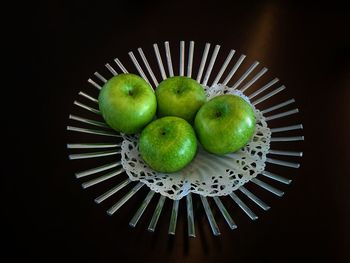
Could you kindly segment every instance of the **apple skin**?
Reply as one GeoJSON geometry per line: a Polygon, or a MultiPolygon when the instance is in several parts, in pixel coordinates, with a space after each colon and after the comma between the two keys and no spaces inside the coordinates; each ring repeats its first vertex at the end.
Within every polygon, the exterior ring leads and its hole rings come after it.
{"type": "Polygon", "coordinates": [[[202,106],[195,117],[194,126],[197,136],[204,149],[213,154],[221,155],[234,152],[245,146],[249,142],[253,135],[255,130],[256,121],[254,112],[251,106],[245,100],[238,96],[229,94],[226,94],[215,97],[202,106]]]}
{"type": "Polygon", "coordinates": [[[191,125],[183,119],[172,116],[168,116],[156,120],[147,125],[141,133],[139,140],[139,151],[144,161],[155,171],[166,173],[172,173],[180,170],[190,163],[195,156],[197,151],[197,139],[194,131],[191,125]]]}
{"type": "Polygon", "coordinates": [[[156,97],[153,89],[145,80],[138,76],[133,74],[128,73],[126,74],[120,74],[111,78],[103,87],[100,92],[98,100],[99,102],[99,108],[106,123],[115,130],[127,134],[134,134],[140,132],[144,126],[146,126],[155,116],[157,105],[156,97]]]}
{"type": "Polygon", "coordinates": [[[156,90],[156,95],[158,104],[157,113],[158,117],[169,116],[176,116],[184,119],[190,123],[192,123],[197,112],[202,105],[206,102],[207,98],[204,90],[202,86],[196,81],[190,78],[182,76],[175,76],[162,81],[159,85],[156,90]]]}

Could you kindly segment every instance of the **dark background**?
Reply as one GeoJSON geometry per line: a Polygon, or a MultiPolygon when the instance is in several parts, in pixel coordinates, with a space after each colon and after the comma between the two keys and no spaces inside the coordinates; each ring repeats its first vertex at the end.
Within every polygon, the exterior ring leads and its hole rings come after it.
{"type": "MultiPolygon", "coordinates": [[[[268,1],[172,1],[149,1],[141,3],[133,1],[114,1],[113,5],[101,2],[89,3],[82,1],[50,1],[46,3],[24,6],[12,17],[16,24],[11,31],[13,55],[17,57],[13,82],[6,89],[5,107],[11,111],[4,111],[6,156],[2,161],[2,203],[1,216],[5,221],[3,225],[1,254],[9,263],[18,258],[52,261],[71,260],[77,262],[126,261],[187,262],[293,262],[303,259],[321,262],[350,262],[350,201],[349,136],[350,132],[349,31],[349,8],[335,1],[303,3],[268,1]],[[276,185],[287,193],[281,199],[263,191],[260,196],[273,207],[266,213],[253,206],[260,218],[254,223],[237,210],[234,215],[239,228],[231,232],[222,219],[217,220],[222,233],[221,237],[213,237],[202,211],[196,211],[197,238],[187,240],[184,207],[181,206],[178,230],[174,239],[167,236],[169,212],[162,214],[155,235],[145,231],[151,215],[146,213],[146,218],[134,229],[128,228],[128,222],[145,193],[132,200],[112,217],[106,215],[104,206],[99,206],[92,202],[97,193],[93,190],[83,190],[73,174],[78,166],[68,161],[66,145],[72,138],[66,130],[69,113],[76,109],[73,105],[79,91],[87,87],[86,79],[116,57],[127,61],[127,52],[143,47],[150,51],[154,42],[161,43],[168,40],[176,46],[180,40],[195,40],[201,50],[206,42],[221,44],[224,54],[232,47],[252,60],[258,60],[287,86],[287,96],[295,98],[301,113],[296,118],[304,124],[305,141],[296,145],[296,150],[304,151],[300,169],[287,172],[286,176],[294,180],[290,186],[276,185]]],[[[166,207],[168,212],[171,204],[167,202],[166,207]]]]}

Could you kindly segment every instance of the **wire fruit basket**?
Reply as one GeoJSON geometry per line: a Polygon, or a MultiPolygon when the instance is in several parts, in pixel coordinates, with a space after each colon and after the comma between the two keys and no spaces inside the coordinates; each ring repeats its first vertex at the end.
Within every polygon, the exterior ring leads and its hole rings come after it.
{"type": "MultiPolygon", "coordinates": [[[[74,101],[76,108],[80,115],[69,114],[69,122],[74,123],[66,127],[68,131],[82,134],[90,141],[85,143],[80,141],[67,144],[67,148],[74,153],[69,154],[69,160],[85,160],[84,168],[88,164],[88,160],[98,159],[98,166],[79,171],[75,173],[76,178],[81,182],[84,189],[93,187],[103,182],[109,182],[111,178],[119,177],[124,179],[116,185],[112,184],[102,193],[95,198],[95,202],[99,204],[112,197],[123,188],[130,188],[126,194],[107,210],[107,214],[111,215],[115,213],[144,187],[148,184],[140,180],[132,180],[122,161],[122,146],[127,138],[111,129],[104,121],[98,108],[97,96],[99,91],[109,78],[118,74],[129,72],[119,59],[115,57],[114,64],[105,64],[109,76],[96,72],[87,80],[94,90],[80,91],[78,96],[86,102],[74,101]],[[91,95],[93,91],[96,95],[91,95]]],[[[284,84],[276,88],[275,84],[279,82],[279,78],[274,78],[261,86],[248,95],[258,81],[268,70],[264,67],[252,77],[252,74],[260,63],[256,60],[240,75],[238,70],[244,68],[245,55],[239,55],[238,60],[234,58],[236,51],[231,49],[221,65],[216,63],[221,45],[215,45],[214,50],[210,52],[211,43],[205,43],[204,50],[200,50],[201,57],[198,61],[198,67],[194,67],[195,63],[194,54],[195,42],[189,41],[187,53],[185,41],[180,41],[178,63],[178,75],[194,78],[208,91],[220,86],[239,93],[247,97],[254,108],[258,109],[267,125],[275,120],[284,118],[286,122],[295,120],[289,116],[299,112],[298,108],[282,111],[286,106],[295,103],[294,98],[279,102],[264,109],[260,108],[263,102],[273,99],[279,100],[278,96],[285,88],[284,84]],[[211,75],[217,66],[215,78],[211,75]],[[197,75],[194,76],[193,71],[198,68],[197,75]],[[234,83],[230,85],[232,79],[236,79],[234,83]]],[[[159,198],[148,227],[149,231],[154,233],[166,200],[172,201],[171,213],[168,234],[175,235],[180,202],[185,202],[187,214],[188,237],[195,237],[195,224],[192,194],[190,190],[183,198],[171,198],[151,187],[128,224],[134,228],[144,213],[152,199],[159,195],[159,198]]],[[[128,53],[130,60],[130,69],[134,65],[136,72],[129,71],[139,75],[155,88],[159,85],[159,78],[163,80],[174,75],[173,58],[169,42],[164,42],[164,54],[162,54],[157,44],[153,45],[155,63],[150,63],[141,47],[137,50],[143,64],[142,68],[133,51],[128,53]]],[[[265,182],[263,178],[268,178],[282,184],[290,184],[291,180],[261,168],[255,176],[238,185],[234,190],[225,194],[252,220],[259,218],[248,205],[238,196],[236,190],[265,211],[271,208],[255,194],[247,189],[245,183],[255,185],[279,197],[283,196],[284,192],[265,182]]],[[[198,194],[213,234],[220,235],[220,231],[213,214],[213,208],[207,200],[211,199],[231,229],[236,229],[237,225],[222,201],[220,195],[207,196],[198,194]]],[[[270,144],[280,146],[287,142],[295,142],[305,140],[298,131],[303,129],[302,124],[291,123],[280,127],[268,128],[271,135],[268,139],[270,144]],[[291,137],[291,133],[299,134],[291,137]],[[289,136],[282,136],[285,132],[289,136]]],[[[294,161],[284,160],[286,158],[301,158],[303,153],[299,151],[273,149],[269,148],[263,161],[269,164],[289,168],[299,168],[300,164],[294,161]]]]}

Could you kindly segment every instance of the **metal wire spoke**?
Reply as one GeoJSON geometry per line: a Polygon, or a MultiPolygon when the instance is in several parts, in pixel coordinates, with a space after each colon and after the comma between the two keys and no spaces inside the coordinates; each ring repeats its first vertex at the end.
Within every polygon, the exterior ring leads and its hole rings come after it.
{"type": "Polygon", "coordinates": [[[93,74],[98,78],[104,83],[108,82],[107,81],[100,73],[96,72],[93,74]]]}
{"type": "Polygon", "coordinates": [[[124,172],[125,171],[122,167],[121,169],[114,171],[99,177],[91,180],[82,184],[82,186],[85,190],[87,188],[95,185],[102,182],[114,177],[124,172]]]}
{"type": "Polygon", "coordinates": [[[99,148],[112,148],[119,147],[122,145],[119,143],[76,143],[72,144],[67,144],[67,148],[70,149],[82,149],[99,148]]]}
{"type": "Polygon", "coordinates": [[[217,75],[212,84],[212,86],[213,86],[219,83],[220,80],[223,74],[232,58],[235,53],[235,50],[231,50],[227,57],[226,58],[224,62],[217,75]]]}
{"type": "Polygon", "coordinates": [[[175,235],[177,221],[178,211],[179,204],[179,200],[173,200],[172,212],[169,227],[168,234],[175,235]]]}
{"type": "Polygon", "coordinates": [[[283,127],[273,128],[270,129],[272,133],[282,132],[286,131],[290,131],[294,130],[303,129],[303,125],[302,124],[298,124],[296,125],[287,126],[283,127]]]}
{"type": "Polygon", "coordinates": [[[215,62],[219,51],[221,46],[217,45],[215,47],[211,58],[205,75],[203,81],[202,85],[206,86],[208,81],[213,68],[215,62]]]}
{"type": "Polygon", "coordinates": [[[148,71],[155,85],[156,88],[159,84],[150,66],[146,57],[141,48],[138,48],[138,51],[148,71]]]}
{"type": "Polygon", "coordinates": [[[260,103],[272,97],[280,92],[286,88],[283,84],[281,87],[277,88],[277,89],[272,91],[264,96],[252,102],[253,105],[255,106],[260,103]]]}
{"type": "Polygon", "coordinates": [[[128,73],[128,72],[124,66],[120,61],[118,58],[115,58],[114,60],[115,62],[118,66],[123,72],[124,73],[128,73]]]}
{"type": "Polygon", "coordinates": [[[242,186],[238,189],[244,194],[251,200],[264,210],[266,211],[266,210],[270,209],[270,206],[269,206],[259,198],[252,193],[243,186],[242,186]]]}
{"type": "Polygon", "coordinates": [[[184,76],[184,64],[185,56],[184,52],[185,48],[185,43],[186,42],[182,41],[180,43],[180,51],[179,68],[179,74],[180,76],[184,76]]]}
{"type": "Polygon", "coordinates": [[[167,40],[164,44],[165,44],[166,54],[167,61],[169,73],[169,76],[172,77],[174,76],[173,68],[172,63],[170,48],[169,43],[167,40]]]}
{"type": "Polygon", "coordinates": [[[270,121],[276,119],[288,116],[294,114],[298,113],[299,111],[298,109],[294,109],[286,112],[284,112],[270,116],[266,117],[265,119],[266,121],[270,121]]]}
{"type": "Polygon", "coordinates": [[[126,195],[110,208],[107,210],[107,214],[110,215],[112,215],[124,205],[134,194],[141,189],[144,184],[141,182],[140,182],[129,191],[126,195]]]}
{"type": "Polygon", "coordinates": [[[200,83],[201,81],[202,76],[206,62],[208,55],[210,47],[210,43],[206,43],[203,53],[201,61],[198,72],[196,81],[200,83]]]}
{"type": "Polygon", "coordinates": [[[212,231],[215,236],[217,236],[221,234],[216,222],[213,215],[207,200],[205,196],[200,195],[201,201],[203,206],[208,220],[211,227],[212,231]]]}
{"type": "Polygon", "coordinates": [[[84,92],[80,91],[79,94],[79,95],[88,99],[93,102],[98,103],[98,100],[89,95],[84,92]]]}
{"type": "Polygon", "coordinates": [[[254,220],[258,219],[258,216],[242,201],[236,194],[232,192],[230,195],[229,193],[229,195],[236,204],[248,215],[250,219],[254,220]]]}
{"type": "Polygon", "coordinates": [[[112,66],[108,63],[105,64],[106,68],[113,74],[113,76],[119,75],[118,74],[112,66]]]}
{"type": "Polygon", "coordinates": [[[276,105],[268,108],[264,110],[260,111],[263,113],[261,114],[265,114],[267,113],[278,109],[288,105],[295,102],[295,100],[293,99],[289,99],[291,100],[288,100],[279,104],[276,105]]]}
{"type": "Polygon", "coordinates": [[[98,110],[94,108],[88,106],[84,104],[77,101],[74,101],[74,105],[80,106],[79,107],[89,111],[98,115],[101,115],[101,112],[98,110]]]}
{"type": "Polygon", "coordinates": [[[142,77],[144,79],[150,84],[149,80],[148,79],[142,69],[133,53],[133,52],[130,51],[128,54],[134,64],[137,69],[137,70],[142,77]]]}
{"type": "Polygon", "coordinates": [[[302,157],[303,153],[304,152],[288,151],[276,150],[270,149],[269,152],[269,154],[277,155],[290,156],[302,157]]]}
{"type": "Polygon", "coordinates": [[[300,164],[299,163],[289,162],[281,160],[270,158],[266,158],[266,162],[278,165],[285,166],[293,168],[299,168],[300,166],[300,164]]]}
{"type": "Polygon", "coordinates": [[[191,77],[192,75],[193,58],[194,52],[194,41],[192,41],[190,42],[189,51],[188,61],[187,72],[187,77],[191,77]]]}
{"type": "Polygon", "coordinates": [[[293,136],[289,137],[271,137],[271,142],[281,142],[296,141],[302,141],[304,140],[304,136],[293,136]]]}
{"type": "Polygon", "coordinates": [[[107,156],[120,154],[122,152],[119,150],[111,150],[109,151],[104,151],[96,152],[86,153],[74,154],[70,154],[69,157],[70,160],[83,159],[91,158],[102,157],[107,156]]]}
{"type": "Polygon", "coordinates": [[[89,77],[88,82],[89,83],[95,87],[100,90],[103,88],[91,79],[89,77]]]}
{"type": "Polygon", "coordinates": [[[237,228],[237,227],[236,223],[235,223],[230,215],[224,206],[219,198],[220,197],[214,196],[213,198],[220,211],[224,218],[227,223],[232,230],[237,228]]]}
{"type": "Polygon", "coordinates": [[[89,129],[77,127],[71,126],[67,126],[67,130],[72,131],[84,133],[86,133],[98,135],[109,136],[114,137],[118,137],[120,138],[121,136],[115,133],[114,133],[107,131],[93,129],[89,129]]]}
{"type": "Polygon", "coordinates": [[[131,181],[130,179],[126,179],[119,184],[103,194],[96,198],[95,197],[95,202],[99,204],[100,203],[104,201],[122,189],[128,185],[131,181]]]}
{"type": "Polygon", "coordinates": [[[245,55],[241,55],[236,63],[229,73],[225,79],[222,84],[225,86],[226,86],[228,82],[229,82],[240,66],[243,61],[246,57],[245,55]]]}
{"type": "Polygon", "coordinates": [[[130,226],[135,227],[139,220],[149,204],[155,193],[154,191],[150,190],[147,195],[143,202],[141,204],[139,208],[129,223],[130,226]]]}
{"type": "Polygon", "coordinates": [[[256,91],[252,93],[252,94],[247,97],[250,99],[251,99],[263,92],[267,89],[272,86],[280,80],[277,78],[275,78],[268,83],[256,91]]]}
{"type": "Polygon", "coordinates": [[[272,173],[268,171],[263,171],[261,174],[266,177],[282,183],[287,185],[291,183],[292,181],[292,180],[285,178],[276,174],[272,173]]]}
{"type": "Polygon", "coordinates": [[[76,178],[80,178],[93,174],[107,170],[111,169],[120,165],[121,165],[121,161],[116,161],[118,162],[115,162],[104,165],[97,167],[92,168],[84,171],[78,172],[75,173],[76,178]]]}
{"type": "Polygon", "coordinates": [[[262,76],[268,71],[268,69],[264,67],[261,71],[257,74],[249,81],[240,89],[243,93],[244,92],[251,86],[262,76]]]}
{"type": "Polygon", "coordinates": [[[153,232],[154,232],[158,221],[162,210],[164,205],[165,199],[166,197],[162,195],[161,195],[158,202],[148,228],[148,231],[153,232]]]}
{"type": "Polygon", "coordinates": [[[159,49],[157,44],[155,44],[153,45],[157,60],[159,68],[160,68],[161,73],[163,80],[167,78],[164,68],[164,67],[161,56],[160,54],[159,49]]]}
{"type": "Polygon", "coordinates": [[[251,183],[252,182],[257,185],[270,192],[280,197],[284,195],[284,192],[264,182],[256,178],[252,178],[254,179],[251,179],[251,183]]]}
{"type": "Polygon", "coordinates": [[[188,236],[191,237],[195,237],[195,231],[194,218],[194,214],[192,200],[192,196],[190,192],[186,197],[187,210],[187,214],[188,230],[188,236]]]}
{"type": "Polygon", "coordinates": [[[231,88],[231,89],[235,89],[248,77],[251,73],[259,64],[258,60],[257,62],[256,60],[248,69],[239,79],[231,88]]]}
{"type": "Polygon", "coordinates": [[[75,120],[83,123],[89,124],[95,126],[106,128],[110,130],[112,129],[105,123],[89,119],[74,115],[70,114],[72,115],[69,115],[69,119],[75,120]]]}

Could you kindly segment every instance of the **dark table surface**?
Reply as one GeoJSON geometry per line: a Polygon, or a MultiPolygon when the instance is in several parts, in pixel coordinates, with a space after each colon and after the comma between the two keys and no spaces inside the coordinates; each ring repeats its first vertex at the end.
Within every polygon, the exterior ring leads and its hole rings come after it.
{"type": "Polygon", "coordinates": [[[7,90],[12,95],[8,100],[11,113],[6,129],[9,146],[2,168],[2,217],[5,221],[2,237],[6,245],[1,247],[3,257],[43,259],[47,262],[58,260],[71,260],[75,262],[122,262],[126,261],[167,262],[293,262],[303,259],[320,262],[350,262],[350,164],[349,139],[350,129],[349,12],[347,7],[336,2],[299,4],[288,2],[266,1],[173,1],[150,1],[143,3],[131,1],[115,1],[113,5],[100,2],[89,4],[84,1],[66,3],[51,1],[49,3],[21,10],[29,16],[16,30],[21,30],[20,47],[15,46],[21,58],[15,80],[18,85],[10,85],[7,90]],[[259,219],[253,222],[240,212],[234,215],[239,228],[231,232],[222,219],[218,221],[222,236],[213,237],[202,211],[197,213],[197,238],[187,240],[184,213],[180,215],[177,235],[171,239],[167,234],[169,212],[163,214],[155,234],[146,231],[148,220],[143,220],[134,230],[127,225],[141,197],[132,201],[110,218],[105,212],[106,206],[98,206],[92,201],[97,192],[81,190],[80,182],[74,178],[75,167],[68,161],[66,145],[70,138],[66,130],[69,114],[74,108],[73,103],[79,91],[87,86],[86,80],[98,69],[115,58],[127,59],[127,53],[141,46],[151,50],[152,44],[167,41],[177,44],[181,40],[193,40],[202,48],[206,42],[220,44],[226,52],[232,47],[252,60],[258,60],[286,85],[288,96],[294,97],[301,112],[297,117],[304,125],[305,141],[298,144],[297,150],[304,151],[300,169],[290,171],[285,175],[294,180],[290,186],[278,185],[286,194],[281,198],[262,193],[272,209],[264,213],[255,206],[259,219]],[[13,107],[13,98],[19,106],[13,107]]]}

